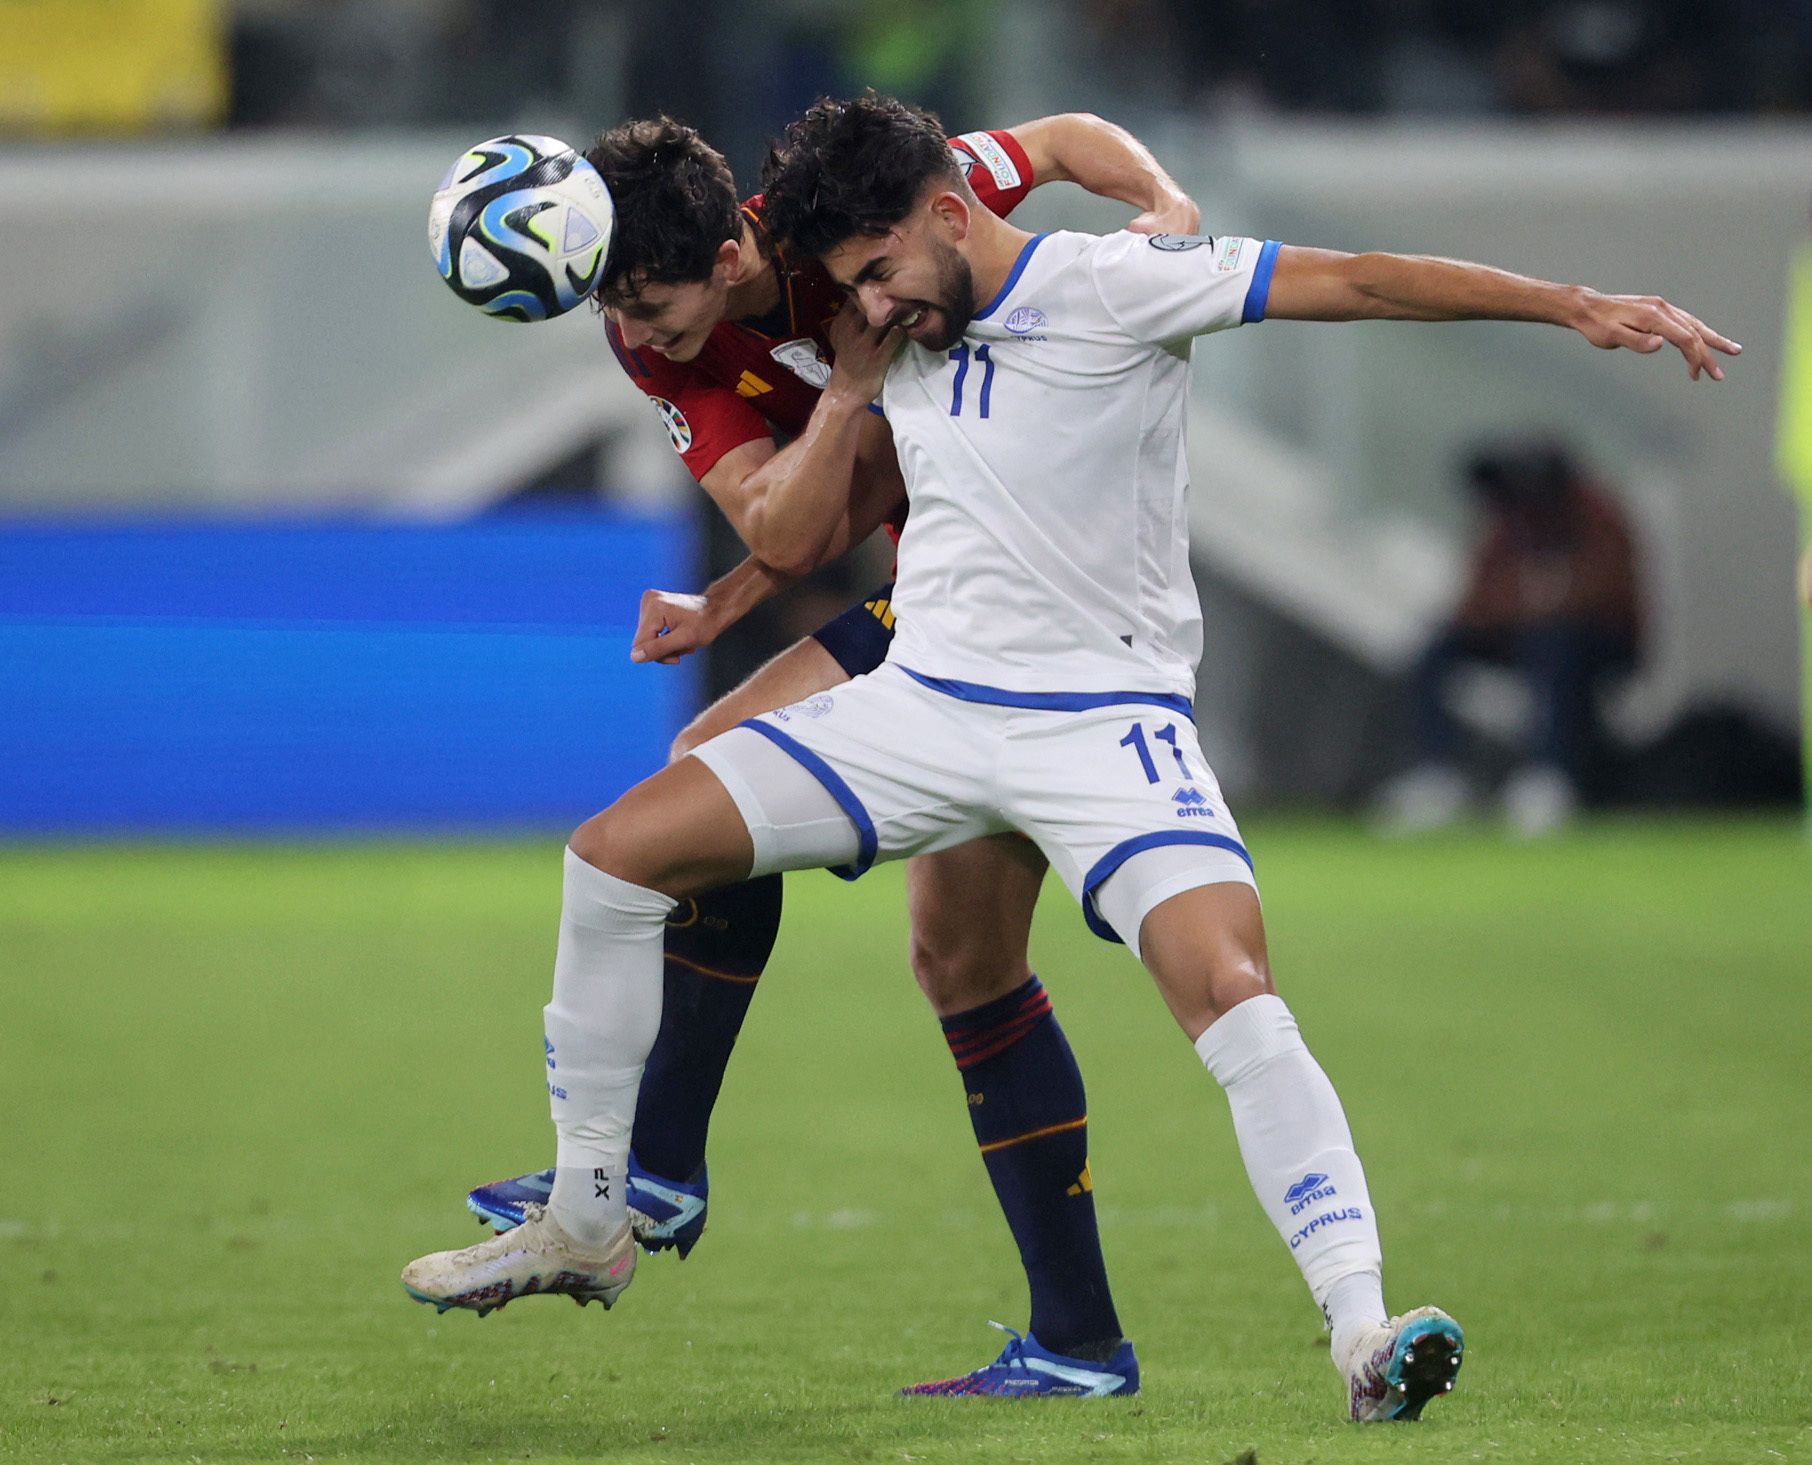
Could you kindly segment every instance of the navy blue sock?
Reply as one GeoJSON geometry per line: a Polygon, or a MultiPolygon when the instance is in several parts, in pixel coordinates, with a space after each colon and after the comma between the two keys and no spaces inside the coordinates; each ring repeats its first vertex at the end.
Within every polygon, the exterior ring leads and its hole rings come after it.
{"type": "Polygon", "coordinates": [[[668,921],[665,938],[664,1001],[661,1024],[640,1085],[632,1143],[638,1162],[654,1176],[689,1181],[704,1162],[708,1125],[735,1042],[780,928],[783,878],[776,873],[681,902],[668,921]]]}
{"type": "Polygon", "coordinates": [[[1100,1248],[1088,1162],[1086,1098],[1080,1071],[1040,981],[1035,976],[1010,994],[941,1022],[967,1089],[970,1117],[991,1180],[1021,1255],[1031,1291],[1031,1331],[1045,1347],[1061,1353],[1103,1359],[1121,1336],[1100,1248]]]}

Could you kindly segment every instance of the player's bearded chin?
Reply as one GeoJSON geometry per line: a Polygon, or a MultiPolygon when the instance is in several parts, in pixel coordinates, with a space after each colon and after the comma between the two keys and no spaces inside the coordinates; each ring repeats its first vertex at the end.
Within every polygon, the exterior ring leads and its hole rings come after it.
{"type": "Polygon", "coordinates": [[[922,337],[918,343],[932,351],[943,351],[957,345],[973,319],[977,308],[972,270],[967,261],[955,247],[935,238],[931,243],[937,276],[938,298],[927,302],[939,312],[945,327],[938,335],[922,337]]]}

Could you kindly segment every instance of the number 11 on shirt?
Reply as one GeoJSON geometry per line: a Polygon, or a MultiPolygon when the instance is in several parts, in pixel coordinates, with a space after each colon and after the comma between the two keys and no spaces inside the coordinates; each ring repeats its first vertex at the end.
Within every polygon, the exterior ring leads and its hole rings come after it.
{"type": "MultiPolygon", "coordinates": [[[[953,385],[950,416],[962,416],[964,386],[968,374],[971,354],[970,348],[966,342],[949,351],[949,359],[958,363],[953,385]]],[[[990,414],[990,399],[994,368],[988,344],[981,344],[974,348],[974,359],[982,365],[983,372],[979,395],[979,418],[987,419],[990,414]]]]}

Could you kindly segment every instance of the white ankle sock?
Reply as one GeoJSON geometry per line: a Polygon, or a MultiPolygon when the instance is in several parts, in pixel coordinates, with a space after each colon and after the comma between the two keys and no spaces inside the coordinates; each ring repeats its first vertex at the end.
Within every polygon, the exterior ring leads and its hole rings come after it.
{"type": "Polygon", "coordinates": [[[1279,997],[1266,994],[1238,1004],[1215,1021],[1194,1043],[1200,1058],[1226,1091],[1241,1152],[1254,1191],[1290,1250],[1331,1327],[1349,1336],[1364,1311],[1378,1310],[1364,1325],[1382,1321],[1380,1245],[1366,1182],[1340,1102],[1328,1078],[1305,1047],[1289,1009],[1279,997]],[[1368,1289],[1353,1279],[1364,1273],[1373,1279],[1368,1289]]]}
{"type": "Polygon", "coordinates": [[[1349,1273],[1332,1284],[1321,1304],[1331,1333],[1330,1346],[1335,1362],[1343,1364],[1359,1335],[1389,1318],[1383,1299],[1380,1273],[1373,1271],[1349,1273]]]}
{"type": "Polygon", "coordinates": [[[677,903],[661,893],[625,882],[590,865],[568,848],[565,857],[564,899],[552,997],[544,1012],[548,1091],[558,1139],[555,1181],[548,1205],[559,1225],[581,1244],[597,1246],[627,1221],[625,1177],[637,1095],[645,1060],[658,1032],[662,1007],[664,921],[677,903]]]}

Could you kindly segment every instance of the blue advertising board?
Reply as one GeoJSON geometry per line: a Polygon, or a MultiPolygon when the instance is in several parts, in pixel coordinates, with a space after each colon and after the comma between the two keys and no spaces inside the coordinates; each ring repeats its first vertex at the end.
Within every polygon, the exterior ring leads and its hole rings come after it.
{"type": "Polygon", "coordinates": [[[689,587],[696,577],[687,518],[568,512],[493,516],[455,524],[157,520],[0,523],[0,835],[546,828],[575,824],[664,762],[668,744],[693,710],[698,683],[691,669],[631,664],[627,654],[642,589],[689,587]]]}

